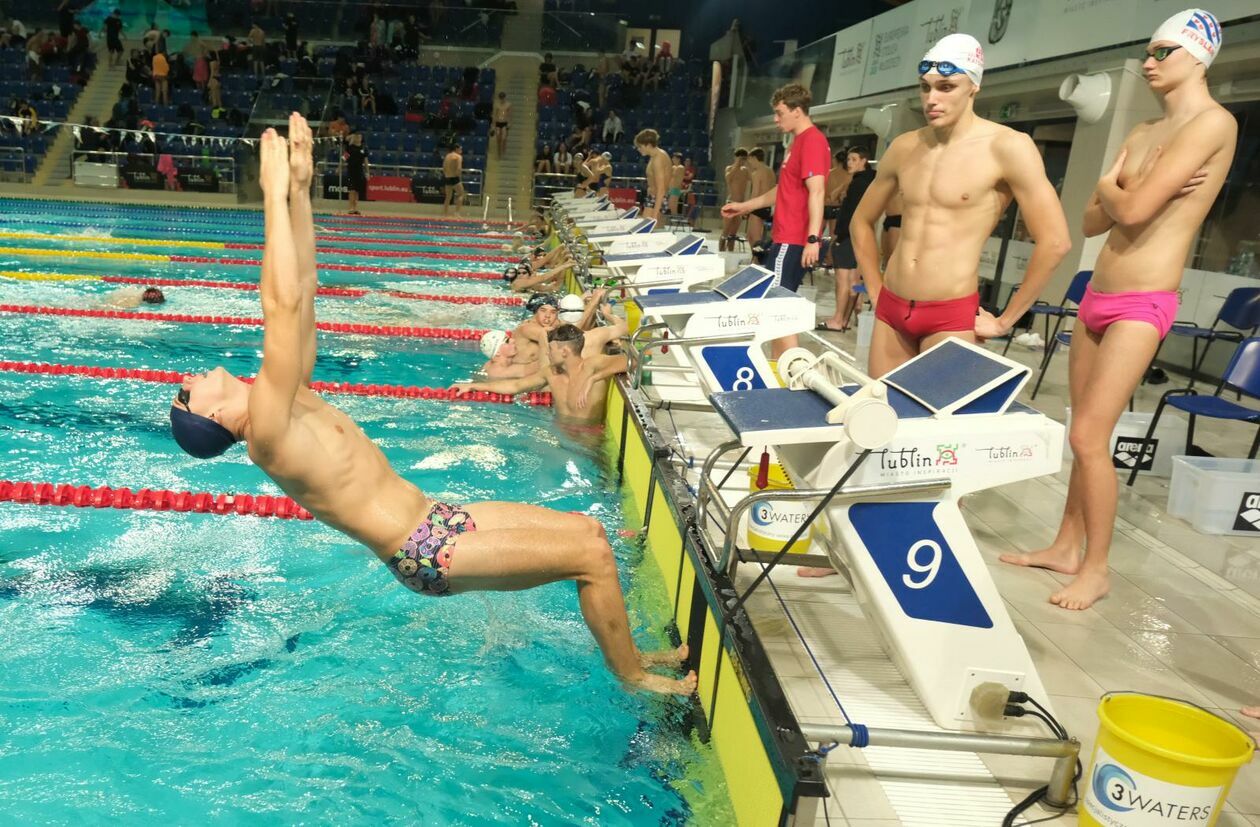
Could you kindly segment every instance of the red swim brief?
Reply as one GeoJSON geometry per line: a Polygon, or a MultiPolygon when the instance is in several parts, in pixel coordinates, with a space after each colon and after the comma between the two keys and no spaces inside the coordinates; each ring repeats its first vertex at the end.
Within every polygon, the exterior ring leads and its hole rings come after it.
{"type": "Polygon", "coordinates": [[[885,286],[881,289],[875,311],[876,318],[883,321],[895,330],[908,338],[918,341],[935,334],[946,332],[968,332],[974,330],[979,303],[979,293],[957,299],[926,301],[904,299],[885,286]]]}

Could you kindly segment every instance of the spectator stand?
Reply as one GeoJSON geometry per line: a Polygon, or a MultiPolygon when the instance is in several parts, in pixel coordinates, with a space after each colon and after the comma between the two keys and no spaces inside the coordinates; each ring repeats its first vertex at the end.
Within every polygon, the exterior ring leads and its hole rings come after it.
{"type": "Polygon", "coordinates": [[[94,55],[90,52],[77,58],[72,66],[67,55],[60,50],[63,44],[54,31],[42,52],[42,65],[37,79],[28,79],[26,50],[23,44],[14,44],[0,51],[0,114],[8,117],[0,122],[0,179],[25,182],[32,176],[56,135],[43,128],[46,121],[63,121],[73,106],[95,63],[94,55]],[[30,128],[29,117],[18,113],[28,111],[23,104],[28,104],[36,113],[36,127],[30,128]]]}

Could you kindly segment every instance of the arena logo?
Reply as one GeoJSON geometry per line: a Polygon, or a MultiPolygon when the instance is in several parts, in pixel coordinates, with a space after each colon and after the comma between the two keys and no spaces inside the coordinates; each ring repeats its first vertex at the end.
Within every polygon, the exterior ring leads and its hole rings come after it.
{"type": "Polygon", "coordinates": [[[1204,824],[1209,823],[1216,809],[1211,793],[1219,792],[1220,788],[1208,788],[1205,795],[1202,788],[1185,788],[1140,777],[1151,784],[1141,783],[1126,769],[1110,762],[1098,762],[1092,774],[1090,794],[1086,803],[1088,811],[1104,824],[1118,825],[1157,823],[1204,824]],[[1142,792],[1146,786],[1154,787],[1153,791],[1142,792]]]}
{"type": "Polygon", "coordinates": [[[1138,471],[1149,471],[1153,469],[1159,439],[1154,438],[1148,439],[1119,436],[1116,440],[1113,455],[1113,466],[1120,469],[1131,470],[1136,466],[1138,471]]]}
{"type": "Polygon", "coordinates": [[[1260,492],[1248,492],[1243,494],[1236,514],[1236,518],[1233,527],[1234,531],[1260,532],[1260,492]]]}

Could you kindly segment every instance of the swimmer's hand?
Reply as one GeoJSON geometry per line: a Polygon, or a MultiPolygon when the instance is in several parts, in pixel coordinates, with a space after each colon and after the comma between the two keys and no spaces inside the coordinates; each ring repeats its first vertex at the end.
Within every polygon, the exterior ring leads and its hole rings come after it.
{"type": "Polygon", "coordinates": [[[1196,190],[1206,181],[1208,174],[1207,168],[1201,168],[1192,175],[1192,176],[1173,198],[1182,198],[1192,193],[1196,190]]]}
{"type": "Polygon", "coordinates": [[[287,146],[283,138],[279,136],[273,128],[269,128],[262,134],[260,153],[260,171],[259,180],[265,196],[287,198],[290,179],[290,171],[287,146]]]}
{"type": "Polygon", "coordinates": [[[747,211],[744,206],[744,202],[728,202],[722,206],[721,211],[722,218],[733,218],[745,214],[747,211]]]}
{"type": "Polygon", "coordinates": [[[453,391],[462,395],[463,394],[469,393],[475,390],[475,383],[469,382],[458,382],[452,384],[448,389],[448,391],[453,391]]]}
{"type": "Polygon", "coordinates": [[[1119,153],[1111,168],[1103,175],[1101,180],[1118,185],[1118,178],[1127,156],[1127,149],[1122,149],[1119,153]]]}
{"type": "Polygon", "coordinates": [[[289,128],[290,154],[289,158],[290,174],[290,187],[292,191],[301,192],[309,189],[311,182],[313,169],[312,154],[312,135],[309,125],[303,116],[295,112],[290,115],[289,128]]]}
{"type": "Polygon", "coordinates": [[[576,403],[578,408],[584,410],[589,407],[589,398],[590,392],[594,383],[594,375],[587,376],[580,389],[576,398],[576,403]]]}
{"type": "Polygon", "coordinates": [[[977,315],[974,330],[975,334],[981,341],[992,338],[996,338],[1006,335],[1010,330],[998,318],[984,309],[980,309],[977,315]]]}

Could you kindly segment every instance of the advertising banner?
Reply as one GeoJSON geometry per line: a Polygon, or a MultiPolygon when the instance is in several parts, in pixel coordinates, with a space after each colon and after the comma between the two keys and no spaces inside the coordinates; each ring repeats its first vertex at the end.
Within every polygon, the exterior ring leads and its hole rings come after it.
{"type": "Polygon", "coordinates": [[[859,24],[848,28],[837,33],[826,102],[852,99],[861,95],[863,79],[869,53],[873,20],[866,20],[859,24]]]}

